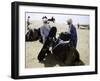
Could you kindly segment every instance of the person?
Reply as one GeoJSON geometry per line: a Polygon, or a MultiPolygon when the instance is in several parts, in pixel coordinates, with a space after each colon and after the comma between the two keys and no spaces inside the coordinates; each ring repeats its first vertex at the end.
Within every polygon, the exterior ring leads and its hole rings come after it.
{"type": "Polygon", "coordinates": [[[51,28],[49,24],[48,23],[48,19],[45,15],[44,17],[42,17],[43,24],[40,28],[40,33],[42,37],[43,43],[44,44],[49,34],[51,28]]]}
{"type": "Polygon", "coordinates": [[[30,20],[30,16],[28,16],[27,21],[27,28],[29,31],[30,20]]]}
{"type": "Polygon", "coordinates": [[[67,22],[67,23],[69,27],[69,32],[71,36],[71,37],[70,41],[72,46],[75,48],[76,48],[77,44],[77,33],[76,28],[72,23],[72,19],[68,19],[67,22]]]}
{"type": "Polygon", "coordinates": [[[77,26],[79,30],[79,28],[80,26],[78,22],[77,26]]]}

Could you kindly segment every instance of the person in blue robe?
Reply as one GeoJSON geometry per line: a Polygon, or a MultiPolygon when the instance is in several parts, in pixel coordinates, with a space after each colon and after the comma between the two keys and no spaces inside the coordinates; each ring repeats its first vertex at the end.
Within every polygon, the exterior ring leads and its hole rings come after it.
{"type": "Polygon", "coordinates": [[[77,32],[76,28],[72,23],[72,19],[68,19],[67,22],[67,23],[69,27],[69,33],[71,34],[71,38],[70,41],[72,46],[76,48],[77,46],[77,32]]]}

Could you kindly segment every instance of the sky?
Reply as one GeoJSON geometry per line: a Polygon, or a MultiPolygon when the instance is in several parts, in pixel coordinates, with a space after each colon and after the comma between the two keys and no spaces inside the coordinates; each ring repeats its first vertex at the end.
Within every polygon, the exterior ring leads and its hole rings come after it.
{"type": "Polygon", "coordinates": [[[60,23],[66,23],[66,22],[70,17],[72,20],[74,25],[75,24],[79,24],[77,23],[81,24],[85,24],[85,25],[89,24],[89,15],[84,15],[80,14],[82,15],[76,14],[59,14],[45,13],[39,13],[29,12],[24,13],[26,14],[26,21],[29,15],[30,17],[30,21],[35,20],[41,20],[42,22],[42,17],[45,16],[47,16],[47,18],[51,18],[53,16],[55,18],[55,22],[60,23]]]}

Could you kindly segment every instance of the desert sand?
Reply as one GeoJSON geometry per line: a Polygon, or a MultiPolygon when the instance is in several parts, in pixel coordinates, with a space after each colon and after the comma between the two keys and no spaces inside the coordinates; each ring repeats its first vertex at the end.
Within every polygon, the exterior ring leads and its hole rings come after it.
{"type": "MultiPolygon", "coordinates": [[[[47,59],[48,60],[44,62],[46,63],[39,63],[37,59],[38,54],[40,51],[43,45],[38,41],[34,41],[36,42],[26,42],[25,51],[26,49],[25,56],[25,60],[26,58],[25,63],[25,67],[28,68],[33,68],[48,67],[59,67],[59,65],[57,65],[57,61],[52,57],[47,59]]],[[[89,48],[89,29],[77,29],[77,26],[76,26],[78,38],[77,49],[80,55],[80,59],[86,64],[84,65],[89,65],[89,52],[90,54],[89,50],[90,46],[89,48]]],[[[68,30],[68,25],[67,27],[66,23],[60,23],[54,22],[56,23],[50,23],[51,26],[56,26],[57,28],[57,36],[58,36],[60,32],[64,32],[68,30]]],[[[31,27],[32,29],[41,27],[42,23],[42,21],[31,21],[30,29],[31,27]]],[[[26,31],[27,33],[27,30],[26,31]]]]}

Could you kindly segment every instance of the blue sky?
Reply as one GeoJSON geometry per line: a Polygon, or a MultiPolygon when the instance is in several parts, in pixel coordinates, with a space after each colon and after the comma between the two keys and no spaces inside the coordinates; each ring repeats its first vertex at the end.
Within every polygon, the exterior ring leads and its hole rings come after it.
{"type": "Polygon", "coordinates": [[[66,23],[66,22],[70,17],[73,21],[73,24],[79,24],[77,23],[82,24],[89,24],[90,19],[89,21],[89,15],[84,15],[70,14],[55,14],[41,13],[28,13],[30,12],[26,13],[26,19],[27,21],[27,17],[30,16],[30,21],[35,20],[42,20],[43,15],[44,16],[48,16],[46,17],[51,18],[53,16],[56,20],[57,23],[66,23]]]}

